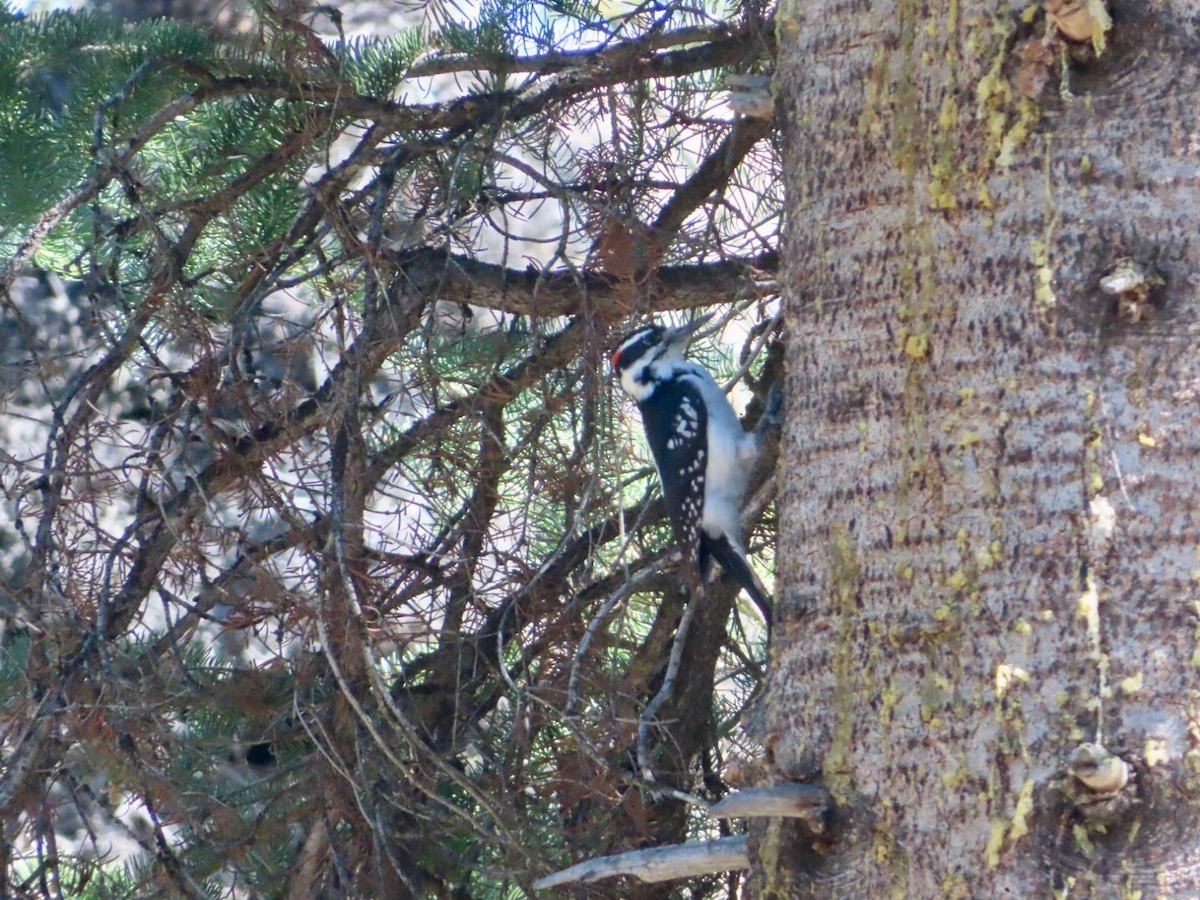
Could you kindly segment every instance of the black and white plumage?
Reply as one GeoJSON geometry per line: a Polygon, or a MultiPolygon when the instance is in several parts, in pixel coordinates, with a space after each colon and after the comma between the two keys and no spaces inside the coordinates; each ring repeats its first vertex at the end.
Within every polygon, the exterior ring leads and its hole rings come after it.
{"type": "Polygon", "coordinates": [[[668,515],[685,556],[694,559],[701,584],[706,582],[714,559],[741,584],[770,622],[771,599],[747,561],[740,535],[739,513],[762,441],[760,432],[747,433],[725,395],[706,368],[685,358],[686,349],[694,332],[711,317],[705,316],[677,329],[648,324],[626,335],[610,358],[623,389],[637,402],[662,486],[668,515]]]}

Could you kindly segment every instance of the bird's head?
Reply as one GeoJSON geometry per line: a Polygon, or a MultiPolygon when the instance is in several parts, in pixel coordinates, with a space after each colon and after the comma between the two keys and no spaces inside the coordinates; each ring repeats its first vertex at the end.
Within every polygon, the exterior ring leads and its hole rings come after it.
{"type": "Polygon", "coordinates": [[[611,365],[624,390],[637,401],[643,400],[653,392],[655,382],[667,376],[674,364],[683,362],[686,350],[696,331],[712,318],[710,313],[677,328],[668,328],[658,324],[650,324],[639,327],[625,336],[610,356],[611,365]]]}

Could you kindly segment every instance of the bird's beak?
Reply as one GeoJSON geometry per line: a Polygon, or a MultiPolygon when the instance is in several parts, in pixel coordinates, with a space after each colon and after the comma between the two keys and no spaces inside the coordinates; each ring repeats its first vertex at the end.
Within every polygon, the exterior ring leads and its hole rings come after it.
{"type": "Polygon", "coordinates": [[[714,316],[710,313],[699,317],[686,324],[668,331],[666,335],[666,343],[686,347],[695,333],[714,316]]]}

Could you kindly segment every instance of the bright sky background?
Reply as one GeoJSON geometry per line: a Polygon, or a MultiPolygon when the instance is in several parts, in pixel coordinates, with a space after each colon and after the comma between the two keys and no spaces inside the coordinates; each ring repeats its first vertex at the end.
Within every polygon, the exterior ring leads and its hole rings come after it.
{"type": "Polygon", "coordinates": [[[46,11],[58,9],[68,9],[82,6],[85,0],[10,0],[10,7],[16,11],[25,13],[46,11]]]}

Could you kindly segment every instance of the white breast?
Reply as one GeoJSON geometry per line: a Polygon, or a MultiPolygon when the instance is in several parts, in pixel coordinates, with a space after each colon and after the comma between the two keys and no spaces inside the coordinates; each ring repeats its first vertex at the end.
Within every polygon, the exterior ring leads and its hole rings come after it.
{"type": "Polygon", "coordinates": [[[705,500],[702,522],[705,531],[714,536],[728,535],[736,546],[740,546],[739,513],[758,451],[758,440],[745,432],[737,415],[726,396],[707,370],[697,364],[687,362],[681,372],[701,391],[708,413],[707,431],[708,453],[705,500]]]}

